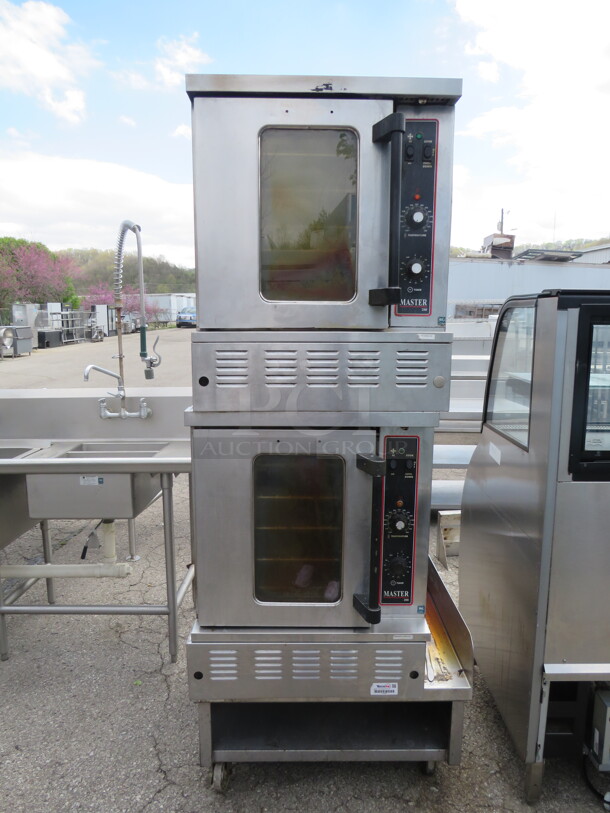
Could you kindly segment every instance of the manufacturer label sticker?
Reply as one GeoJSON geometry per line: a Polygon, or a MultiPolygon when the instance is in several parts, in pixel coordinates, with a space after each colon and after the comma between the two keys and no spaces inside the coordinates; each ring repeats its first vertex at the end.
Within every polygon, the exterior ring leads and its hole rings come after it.
{"type": "Polygon", "coordinates": [[[489,451],[491,458],[495,461],[497,465],[501,465],[501,450],[492,442],[490,442],[489,447],[489,451]]]}
{"type": "Polygon", "coordinates": [[[370,696],[394,696],[398,695],[398,683],[394,682],[388,682],[386,683],[372,683],[370,690],[370,696]]]}
{"type": "Polygon", "coordinates": [[[105,479],[101,476],[93,475],[81,475],[79,479],[82,486],[96,486],[103,485],[105,479]]]}

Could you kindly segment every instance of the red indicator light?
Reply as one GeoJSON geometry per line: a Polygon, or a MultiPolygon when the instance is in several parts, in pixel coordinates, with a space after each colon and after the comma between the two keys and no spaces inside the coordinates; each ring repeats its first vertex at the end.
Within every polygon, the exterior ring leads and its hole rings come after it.
{"type": "Polygon", "coordinates": [[[413,196],[413,198],[414,200],[419,201],[421,198],[421,194],[419,193],[415,193],[413,196]]]}

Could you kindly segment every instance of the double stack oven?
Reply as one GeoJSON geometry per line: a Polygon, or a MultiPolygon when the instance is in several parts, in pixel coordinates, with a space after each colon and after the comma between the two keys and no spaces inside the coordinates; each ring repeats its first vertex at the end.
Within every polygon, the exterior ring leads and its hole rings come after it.
{"type": "Polygon", "coordinates": [[[196,621],[187,643],[190,694],[199,705],[202,765],[261,760],[367,759],[420,760],[428,764],[459,759],[463,702],[470,697],[472,660],[467,630],[427,558],[434,427],[449,401],[451,337],[445,333],[454,107],[462,88],[459,80],[225,76],[187,76],[187,91],[192,103],[198,311],[199,324],[192,341],[193,407],[186,413],[192,439],[193,548],[196,565],[196,621]]]}

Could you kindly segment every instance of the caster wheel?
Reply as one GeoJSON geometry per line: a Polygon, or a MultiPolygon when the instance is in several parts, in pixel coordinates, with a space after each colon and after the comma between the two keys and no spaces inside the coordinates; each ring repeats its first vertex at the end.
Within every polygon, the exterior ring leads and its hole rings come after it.
{"type": "Polygon", "coordinates": [[[421,767],[422,773],[426,776],[431,776],[435,774],[436,770],[437,763],[434,761],[426,761],[421,763],[421,767]]]}
{"type": "Polygon", "coordinates": [[[225,793],[228,787],[230,769],[227,763],[214,763],[212,770],[211,787],[218,793],[225,793]]]}

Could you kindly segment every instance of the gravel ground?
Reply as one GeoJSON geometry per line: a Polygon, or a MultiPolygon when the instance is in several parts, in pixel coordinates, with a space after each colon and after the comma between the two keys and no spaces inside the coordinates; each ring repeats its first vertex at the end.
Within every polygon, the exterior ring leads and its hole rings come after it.
{"type": "MultiPolygon", "coordinates": [[[[517,757],[482,677],[476,672],[474,700],[467,705],[461,766],[440,765],[432,777],[423,776],[416,764],[236,764],[226,796],[220,796],[209,788],[209,772],[198,765],[198,736],[195,705],[188,700],[184,645],[180,645],[178,663],[169,662],[166,621],[158,617],[39,616],[8,616],[10,660],[0,663],[0,810],[15,813],[46,813],[50,811],[143,812],[286,813],[290,811],[348,813],[448,812],[529,811],[523,800],[524,766],[517,757]]],[[[161,504],[157,501],[138,520],[138,551],[142,557],[127,580],[61,580],[56,583],[58,603],[163,603],[165,599],[161,504]]],[[[584,813],[603,809],[582,780],[578,763],[551,760],[546,767],[540,813],[584,813]]],[[[76,562],[94,523],[86,521],[52,521],[51,532],[56,562],[76,562]]],[[[188,491],[186,478],[179,477],[174,488],[178,574],[189,562],[188,491]]],[[[39,534],[35,528],[0,552],[0,564],[41,561],[39,534]]],[[[180,611],[180,634],[183,641],[195,617],[189,596],[180,611]]],[[[455,556],[442,576],[456,596],[459,560],[455,556]]],[[[183,357],[190,334],[163,343],[183,357]]],[[[127,531],[124,523],[116,523],[121,557],[127,554],[127,531]]],[[[44,586],[39,582],[25,597],[32,603],[45,601],[44,586]]],[[[19,360],[0,363],[0,377],[8,373],[7,366],[21,364],[19,360]]],[[[97,360],[76,348],[79,363],[97,360]]],[[[98,561],[99,550],[89,549],[88,561],[98,561]]],[[[443,471],[438,476],[461,477],[463,472],[443,471]]],[[[42,351],[37,358],[48,365],[49,351],[42,351]]],[[[442,434],[441,443],[461,440],[442,434]]],[[[466,435],[461,442],[473,442],[476,436],[466,435]]],[[[28,380],[37,374],[30,364],[28,380]]]]}

